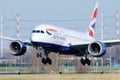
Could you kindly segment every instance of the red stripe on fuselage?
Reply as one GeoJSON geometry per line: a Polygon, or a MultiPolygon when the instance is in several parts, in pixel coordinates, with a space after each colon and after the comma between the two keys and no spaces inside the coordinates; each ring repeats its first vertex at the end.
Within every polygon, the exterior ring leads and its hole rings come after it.
{"type": "Polygon", "coordinates": [[[57,30],[49,28],[45,30],[48,30],[46,31],[57,32],[57,30]]]}

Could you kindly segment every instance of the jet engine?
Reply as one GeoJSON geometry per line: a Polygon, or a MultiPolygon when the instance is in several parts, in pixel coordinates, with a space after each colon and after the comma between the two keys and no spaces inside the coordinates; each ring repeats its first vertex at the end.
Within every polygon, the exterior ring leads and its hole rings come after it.
{"type": "Polygon", "coordinates": [[[88,50],[89,54],[90,54],[95,57],[99,57],[103,56],[106,52],[106,47],[104,43],[97,41],[93,42],[92,43],[88,45],[88,50]]]}
{"type": "Polygon", "coordinates": [[[23,55],[26,51],[27,47],[26,47],[25,43],[21,42],[23,41],[17,40],[15,41],[13,41],[10,45],[10,53],[15,56],[19,56],[23,55]]]}

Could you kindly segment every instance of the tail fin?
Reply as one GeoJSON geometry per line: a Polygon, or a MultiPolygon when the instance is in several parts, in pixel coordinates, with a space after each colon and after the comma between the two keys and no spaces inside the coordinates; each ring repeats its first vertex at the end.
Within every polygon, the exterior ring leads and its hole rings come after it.
{"type": "Polygon", "coordinates": [[[88,35],[92,37],[94,37],[95,27],[97,14],[98,12],[98,1],[95,6],[94,10],[92,14],[91,19],[88,30],[88,35]]]}

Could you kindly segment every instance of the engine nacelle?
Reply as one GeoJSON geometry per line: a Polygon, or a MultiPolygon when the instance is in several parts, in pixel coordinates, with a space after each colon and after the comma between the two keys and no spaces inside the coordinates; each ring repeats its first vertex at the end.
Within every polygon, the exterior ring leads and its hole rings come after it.
{"type": "Polygon", "coordinates": [[[14,41],[10,44],[10,53],[15,56],[19,56],[24,54],[25,53],[27,48],[26,47],[26,46],[22,41],[18,40],[14,41]]]}
{"type": "Polygon", "coordinates": [[[106,47],[104,43],[97,41],[94,42],[90,44],[89,44],[88,48],[88,52],[93,56],[95,57],[99,57],[103,56],[106,52],[106,47]]]}

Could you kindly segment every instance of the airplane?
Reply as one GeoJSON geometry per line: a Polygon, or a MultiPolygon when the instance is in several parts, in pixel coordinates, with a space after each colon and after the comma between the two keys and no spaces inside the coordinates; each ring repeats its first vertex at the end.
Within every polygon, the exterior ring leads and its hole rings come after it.
{"type": "Polygon", "coordinates": [[[46,65],[47,64],[51,65],[52,63],[52,59],[49,58],[49,54],[52,52],[62,54],[68,55],[72,55],[82,57],[81,60],[81,64],[86,65],[90,65],[91,63],[89,58],[88,57],[89,54],[94,57],[103,57],[101,56],[105,55],[107,47],[111,47],[112,45],[116,45],[120,44],[120,40],[105,40],[101,41],[97,40],[94,38],[95,32],[95,26],[97,17],[98,9],[98,2],[97,2],[93,11],[89,26],[88,27],[88,31],[84,33],[75,31],[68,29],[51,25],[45,24],[38,25],[33,29],[31,33],[30,40],[22,41],[24,40],[18,39],[2,36],[0,36],[0,38],[5,39],[12,41],[10,44],[10,53],[15,56],[20,56],[26,53],[27,47],[25,46],[31,46],[37,50],[39,52],[35,54],[37,55],[35,56],[43,58],[42,59],[42,63],[46,65]],[[41,50],[44,50],[42,53],[41,50]]]}

